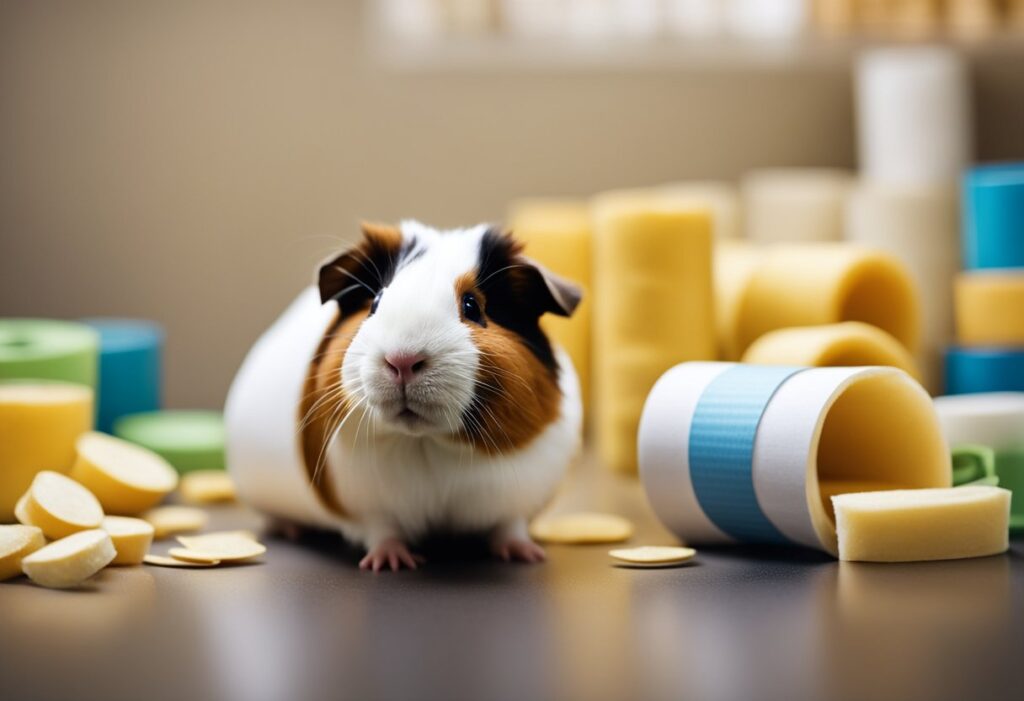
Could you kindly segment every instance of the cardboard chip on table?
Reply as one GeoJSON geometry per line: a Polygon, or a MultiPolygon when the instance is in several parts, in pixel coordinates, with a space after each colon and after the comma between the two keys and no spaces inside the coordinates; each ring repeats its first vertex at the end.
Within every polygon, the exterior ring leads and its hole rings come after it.
{"type": "Polygon", "coordinates": [[[675,546],[639,546],[641,547],[613,549],[608,552],[611,557],[621,563],[636,567],[660,567],[684,563],[692,559],[696,554],[696,550],[687,547],[675,546]]]}
{"type": "Polygon", "coordinates": [[[207,514],[203,511],[194,507],[172,506],[162,506],[150,510],[143,514],[142,518],[151,524],[155,531],[154,538],[161,539],[179,533],[197,531],[205,527],[208,520],[207,514]]]}
{"type": "Polygon", "coordinates": [[[193,561],[187,561],[174,558],[151,554],[147,554],[144,558],[143,562],[149,565],[168,567],[189,568],[204,568],[213,567],[220,563],[218,561],[205,561],[201,562],[193,561]]]}
{"type": "Polygon", "coordinates": [[[544,517],[533,522],[530,528],[530,534],[536,540],[548,543],[571,544],[591,544],[614,543],[626,541],[633,535],[634,529],[633,524],[625,518],[611,514],[582,512],[544,517]]]}
{"type": "Polygon", "coordinates": [[[179,489],[182,498],[187,501],[199,504],[233,502],[236,498],[235,486],[229,475],[224,470],[198,470],[186,474],[181,478],[179,489]]]}
{"type": "Polygon", "coordinates": [[[266,547],[244,532],[231,531],[205,534],[196,536],[180,536],[176,539],[185,547],[172,549],[171,555],[181,559],[197,559],[202,561],[215,559],[225,562],[238,562],[253,559],[266,552],[266,547]]]}

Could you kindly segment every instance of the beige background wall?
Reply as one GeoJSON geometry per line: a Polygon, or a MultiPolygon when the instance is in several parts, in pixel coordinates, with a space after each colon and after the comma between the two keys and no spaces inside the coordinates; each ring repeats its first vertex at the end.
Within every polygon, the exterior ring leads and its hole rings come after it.
{"type": "MultiPolygon", "coordinates": [[[[598,189],[686,177],[732,177],[754,165],[854,165],[849,64],[828,62],[801,68],[654,66],[624,69],[491,67],[447,73],[439,70],[397,71],[381,63],[354,2],[98,1],[0,2],[0,316],[128,315],[155,318],[169,331],[167,398],[171,406],[218,406],[248,345],[310,276],[317,261],[353,234],[357,218],[390,219],[411,216],[445,225],[501,218],[506,200],[519,195],[553,193],[586,194],[598,189]]],[[[986,52],[977,65],[978,146],[981,157],[1024,157],[1024,50],[986,52]]]]}

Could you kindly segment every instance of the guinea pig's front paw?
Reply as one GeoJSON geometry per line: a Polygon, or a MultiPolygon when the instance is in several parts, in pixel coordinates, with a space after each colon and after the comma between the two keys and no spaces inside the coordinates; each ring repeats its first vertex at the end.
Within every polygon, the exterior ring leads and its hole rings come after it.
{"type": "Polygon", "coordinates": [[[491,543],[491,550],[494,555],[507,562],[517,561],[529,563],[537,563],[542,562],[547,558],[544,549],[528,538],[507,537],[494,539],[491,543]]]}
{"type": "Polygon", "coordinates": [[[410,551],[404,542],[396,538],[388,538],[381,541],[371,548],[367,554],[358,564],[361,569],[378,572],[387,567],[396,572],[404,566],[414,570],[425,561],[423,557],[410,551]]]}

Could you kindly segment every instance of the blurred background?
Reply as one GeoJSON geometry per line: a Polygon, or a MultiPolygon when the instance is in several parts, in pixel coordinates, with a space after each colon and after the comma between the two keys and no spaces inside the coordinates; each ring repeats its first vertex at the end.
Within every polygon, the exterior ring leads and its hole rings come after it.
{"type": "Polygon", "coordinates": [[[759,2],[680,0],[397,0],[375,2],[182,0],[175,2],[0,1],[0,317],[126,316],[154,319],[167,329],[166,405],[219,408],[233,374],[253,340],[311,278],[316,262],[356,236],[358,220],[414,217],[442,226],[503,219],[508,201],[526,195],[588,196],[595,191],[691,178],[735,179],[751,168],[773,166],[857,167],[852,70],[860,50],[881,43],[941,42],[961,53],[970,68],[974,161],[1021,159],[1024,149],[1024,2],[759,2]]]}

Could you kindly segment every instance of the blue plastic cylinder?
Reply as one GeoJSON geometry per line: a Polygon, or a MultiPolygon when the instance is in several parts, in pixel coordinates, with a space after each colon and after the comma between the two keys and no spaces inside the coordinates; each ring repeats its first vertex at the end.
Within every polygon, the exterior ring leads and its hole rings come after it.
{"type": "Polygon", "coordinates": [[[93,318],[81,320],[100,333],[100,354],[97,405],[97,429],[108,433],[113,431],[114,422],[122,416],[158,410],[161,406],[162,390],[162,362],[164,335],[162,328],[153,322],[141,320],[105,318],[93,318]]]}
{"type": "Polygon", "coordinates": [[[1005,268],[1024,267],[1024,162],[980,166],[968,170],[963,179],[963,258],[966,269],[1005,268]]]}
{"type": "Polygon", "coordinates": [[[980,348],[965,348],[951,347],[946,353],[946,394],[964,394],[1001,391],[1024,391],[1024,349],[980,348]]]}

